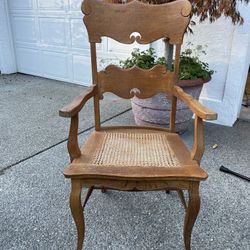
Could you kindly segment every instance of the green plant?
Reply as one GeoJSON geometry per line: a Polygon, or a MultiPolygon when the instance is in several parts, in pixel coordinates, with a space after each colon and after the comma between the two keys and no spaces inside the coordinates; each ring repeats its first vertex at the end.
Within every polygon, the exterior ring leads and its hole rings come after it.
{"type": "Polygon", "coordinates": [[[153,48],[150,48],[144,51],[140,51],[139,49],[134,49],[131,54],[131,57],[130,57],[123,61],[120,61],[120,66],[123,68],[130,68],[136,65],[137,66],[140,68],[145,69],[149,69],[158,64],[166,65],[165,64],[165,58],[163,57],[157,58],[155,54],[155,52],[153,48]]]}
{"type": "MultiPolygon", "coordinates": [[[[205,79],[209,77],[215,72],[209,69],[209,65],[207,63],[203,62],[199,59],[200,54],[207,54],[200,44],[193,49],[191,48],[192,44],[189,44],[189,48],[182,52],[180,58],[180,74],[179,76],[181,80],[187,80],[201,78],[205,79]]],[[[149,69],[153,67],[158,64],[166,66],[165,57],[157,57],[153,48],[149,48],[148,50],[142,51],[138,49],[134,49],[130,57],[123,61],[120,61],[120,66],[123,68],[130,68],[136,65],[137,66],[143,69],[149,69]]]]}
{"type": "Polygon", "coordinates": [[[190,47],[181,53],[180,60],[180,80],[191,80],[199,78],[207,79],[208,78],[214,73],[214,71],[209,69],[209,67],[208,63],[203,62],[198,58],[202,55],[200,54],[206,55],[206,51],[204,49],[202,45],[198,45],[194,48],[192,48],[193,44],[189,43],[190,47]]]}

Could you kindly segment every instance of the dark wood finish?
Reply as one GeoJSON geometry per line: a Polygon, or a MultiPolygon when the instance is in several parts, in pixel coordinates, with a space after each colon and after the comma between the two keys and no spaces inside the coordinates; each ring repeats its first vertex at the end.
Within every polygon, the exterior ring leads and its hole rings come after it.
{"type": "MultiPolygon", "coordinates": [[[[199,182],[207,178],[207,173],[200,167],[200,163],[204,149],[202,119],[213,120],[217,118],[217,114],[206,108],[176,85],[178,79],[180,52],[183,35],[188,24],[191,7],[189,1],[179,0],[171,3],[159,5],[151,5],[133,1],[128,4],[111,4],[112,0],[103,1],[99,0],[85,0],[81,8],[85,14],[84,21],[87,27],[90,43],[93,86],[88,89],[71,103],[60,110],[59,114],[64,117],[70,117],[71,121],[68,144],[68,149],[72,163],[64,171],[64,176],[71,179],[72,187],[70,198],[70,206],[77,230],[78,236],[77,250],[82,249],[85,231],[83,210],[93,190],[98,188],[103,190],[107,188],[124,191],[141,191],[176,190],[186,211],[184,227],[184,241],[186,250],[191,249],[191,232],[199,211],[200,204],[199,191],[199,182]],[[172,109],[169,129],[163,129],[151,127],[121,126],[111,126],[105,127],[100,124],[100,100],[105,92],[111,92],[123,98],[130,98],[134,96],[141,98],[147,98],[161,91],[168,93],[172,100],[172,109]],[[126,44],[136,41],[143,44],[152,42],[160,38],[169,38],[171,43],[176,44],[175,63],[174,72],[166,71],[163,66],[156,66],[149,70],[143,70],[136,67],[125,70],[115,66],[109,66],[101,72],[97,72],[96,55],[96,42],[100,42],[102,36],[108,36],[126,44]],[[122,139],[125,133],[128,137],[122,142],[131,145],[138,145],[136,149],[139,153],[141,148],[148,144],[143,141],[147,136],[159,139],[165,149],[160,152],[167,160],[161,161],[156,161],[149,166],[140,161],[134,165],[130,154],[125,154],[116,149],[118,160],[110,164],[103,164],[104,160],[101,157],[100,164],[96,164],[94,160],[106,149],[112,153],[112,143],[105,143],[106,138],[113,138],[113,135],[119,135],[122,139]],[[194,144],[191,153],[186,147],[179,135],[174,133],[175,129],[176,105],[177,98],[185,102],[196,115],[195,121],[194,144]],[[79,148],[77,135],[78,125],[78,114],[86,102],[93,97],[94,102],[95,122],[95,130],[83,146],[79,148]],[[81,202],[81,188],[89,188],[82,208],[81,202]],[[188,206],[186,206],[183,190],[188,190],[189,194],[188,206]],[[119,158],[125,159],[129,164],[118,165],[119,158]],[[138,32],[134,37],[132,32],[138,32]]],[[[159,150],[154,150],[158,144],[153,141],[149,153],[143,156],[158,157],[159,150]]],[[[121,140],[109,139],[115,143],[121,140]]]]}
{"type": "Polygon", "coordinates": [[[176,96],[173,95],[172,98],[172,104],[170,118],[170,125],[169,127],[171,132],[174,133],[175,131],[175,126],[176,116],[177,100],[176,96]]]}
{"type": "Polygon", "coordinates": [[[145,4],[139,1],[133,1],[127,4],[113,4],[105,1],[93,0],[85,0],[82,5],[82,10],[85,15],[84,18],[84,22],[87,28],[90,42],[101,43],[101,37],[106,36],[112,38],[121,43],[130,44],[135,41],[141,44],[147,44],[164,37],[168,37],[171,44],[182,44],[183,36],[190,19],[191,4],[187,1],[183,0],[179,0],[173,3],[156,5],[145,4]]]}
{"type": "Polygon", "coordinates": [[[79,148],[78,141],[78,125],[79,121],[78,114],[75,114],[71,119],[69,135],[68,141],[67,145],[69,154],[70,156],[71,162],[75,159],[81,156],[81,152],[79,148]]]}

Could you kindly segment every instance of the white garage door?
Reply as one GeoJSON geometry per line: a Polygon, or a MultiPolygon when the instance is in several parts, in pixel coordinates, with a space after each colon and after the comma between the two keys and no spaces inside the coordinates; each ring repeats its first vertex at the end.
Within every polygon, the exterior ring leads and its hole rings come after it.
{"type": "MultiPolygon", "coordinates": [[[[80,10],[81,0],[8,0],[15,49],[18,72],[36,75],[59,80],[87,85],[91,84],[90,57],[86,30],[82,21],[82,14],[80,10]]],[[[116,42],[110,39],[103,39],[103,41],[98,47],[99,56],[105,60],[113,57],[123,58],[131,51],[131,46],[126,47],[122,47],[116,42]]]]}

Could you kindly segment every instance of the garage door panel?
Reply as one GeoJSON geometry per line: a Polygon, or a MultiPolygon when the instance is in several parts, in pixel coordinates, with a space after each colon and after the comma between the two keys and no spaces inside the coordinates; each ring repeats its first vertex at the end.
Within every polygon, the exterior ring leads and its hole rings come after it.
{"type": "MultiPolygon", "coordinates": [[[[82,0],[8,0],[11,15],[11,21],[14,37],[14,45],[16,52],[17,67],[19,72],[37,75],[55,79],[87,85],[91,83],[90,55],[88,37],[87,32],[82,20],[81,5],[82,0]]],[[[101,43],[96,45],[98,57],[105,58],[108,63],[110,58],[123,57],[127,56],[131,49],[123,49],[119,44],[115,44],[104,36],[101,43]]]]}
{"type": "Polygon", "coordinates": [[[74,82],[79,83],[84,83],[85,85],[89,85],[92,83],[91,70],[90,57],[83,56],[79,55],[73,55],[73,78],[74,82]]]}
{"type": "Polygon", "coordinates": [[[33,8],[33,1],[31,0],[20,0],[22,1],[18,0],[20,1],[14,0],[9,0],[9,4],[10,10],[23,10],[27,9],[28,10],[32,10],[33,8]]]}
{"type": "Polygon", "coordinates": [[[115,39],[108,38],[108,50],[109,52],[126,53],[130,53],[133,49],[134,48],[138,48],[139,46],[140,45],[136,43],[125,45],[120,43],[114,40],[115,39]]]}
{"type": "Polygon", "coordinates": [[[22,48],[18,47],[20,48],[16,48],[16,52],[17,66],[20,71],[21,72],[31,74],[40,75],[40,68],[39,51],[35,50],[37,49],[26,48],[22,48]]]}
{"type": "Polygon", "coordinates": [[[80,19],[72,19],[71,22],[71,44],[73,48],[84,49],[85,49],[89,50],[90,46],[89,45],[87,33],[87,31],[84,25],[83,26],[83,21],[80,19]]]}
{"type": "MultiPolygon", "coordinates": [[[[71,43],[72,49],[85,50],[87,50],[83,52],[86,54],[87,53],[89,54],[90,47],[87,30],[83,23],[82,19],[78,19],[80,18],[76,19],[73,19],[72,18],[70,27],[71,29],[71,43]]],[[[101,50],[100,51],[105,49],[106,40],[108,39],[104,38],[102,39],[102,43],[97,43],[96,46],[97,50],[101,50]]]]}
{"type": "Polygon", "coordinates": [[[70,10],[73,11],[81,12],[81,5],[82,1],[74,0],[69,0],[69,2],[70,10]]]}
{"type": "Polygon", "coordinates": [[[36,43],[37,39],[36,32],[35,18],[33,17],[28,17],[14,16],[12,17],[13,31],[14,37],[16,42],[32,43],[36,43]]]}
{"type": "Polygon", "coordinates": [[[67,42],[66,35],[66,27],[65,20],[61,18],[39,18],[40,34],[41,44],[46,45],[66,46],[67,46],[66,40],[67,42]]]}
{"type": "Polygon", "coordinates": [[[68,61],[67,55],[66,53],[62,53],[49,51],[42,51],[41,56],[43,68],[43,75],[46,77],[52,77],[56,79],[65,80],[69,78],[68,61]]]}
{"type": "Polygon", "coordinates": [[[63,0],[37,0],[38,7],[39,9],[50,10],[64,11],[65,9],[65,2],[67,1],[63,0]]]}

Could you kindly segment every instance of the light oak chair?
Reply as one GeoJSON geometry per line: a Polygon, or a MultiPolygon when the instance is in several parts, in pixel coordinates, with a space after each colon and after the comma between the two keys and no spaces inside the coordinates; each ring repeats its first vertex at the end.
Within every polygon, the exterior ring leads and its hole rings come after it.
{"type": "Polygon", "coordinates": [[[88,33],[91,51],[92,73],[93,85],[70,104],[60,110],[60,116],[71,118],[68,146],[71,162],[64,172],[65,177],[70,178],[72,186],[70,197],[70,206],[78,234],[77,250],[82,249],[85,231],[83,210],[93,190],[100,187],[104,192],[106,188],[125,191],[177,190],[184,206],[186,204],[183,194],[183,190],[188,190],[189,198],[188,205],[185,209],[184,236],[185,249],[191,249],[191,232],[200,208],[199,183],[207,178],[207,173],[199,166],[204,151],[202,119],[211,120],[217,119],[217,114],[206,108],[176,85],[178,81],[180,52],[184,33],[189,23],[191,7],[189,2],[185,0],[179,0],[168,4],[154,5],[146,4],[135,0],[127,4],[115,4],[99,0],[85,0],[82,5],[82,10],[85,15],[84,20],[88,33]],[[112,92],[120,97],[128,99],[136,96],[140,98],[148,98],[160,92],[165,92],[172,100],[171,120],[169,129],[150,127],[128,126],[101,126],[100,119],[99,102],[105,92],[112,92]],[[135,41],[141,44],[147,44],[162,38],[168,38],[171,44],[175,45],[175,60],[174,71],[168,71],[163,65],[158,65],[149,70],[145,70],[135,67],[128,69],[122,69],[111,64],[102,71],[97,72],[96,53],[96,43],[100,43],[103,36],[110,37],[124,44],[130,44],[135,41]],[[179,135],[175,133],[176,102],[178,98],[186,103],[195,114],[194,144],[191,152],[187,149],[179,135]],[[79,148],[77,135],[78,131],[78,114],[86,102],[92,97],[94,101],[95,123],[95,130],[83,146],[79,148]],[[81,188],[89,188],[85,201],[81,204],[81,188]]]}

